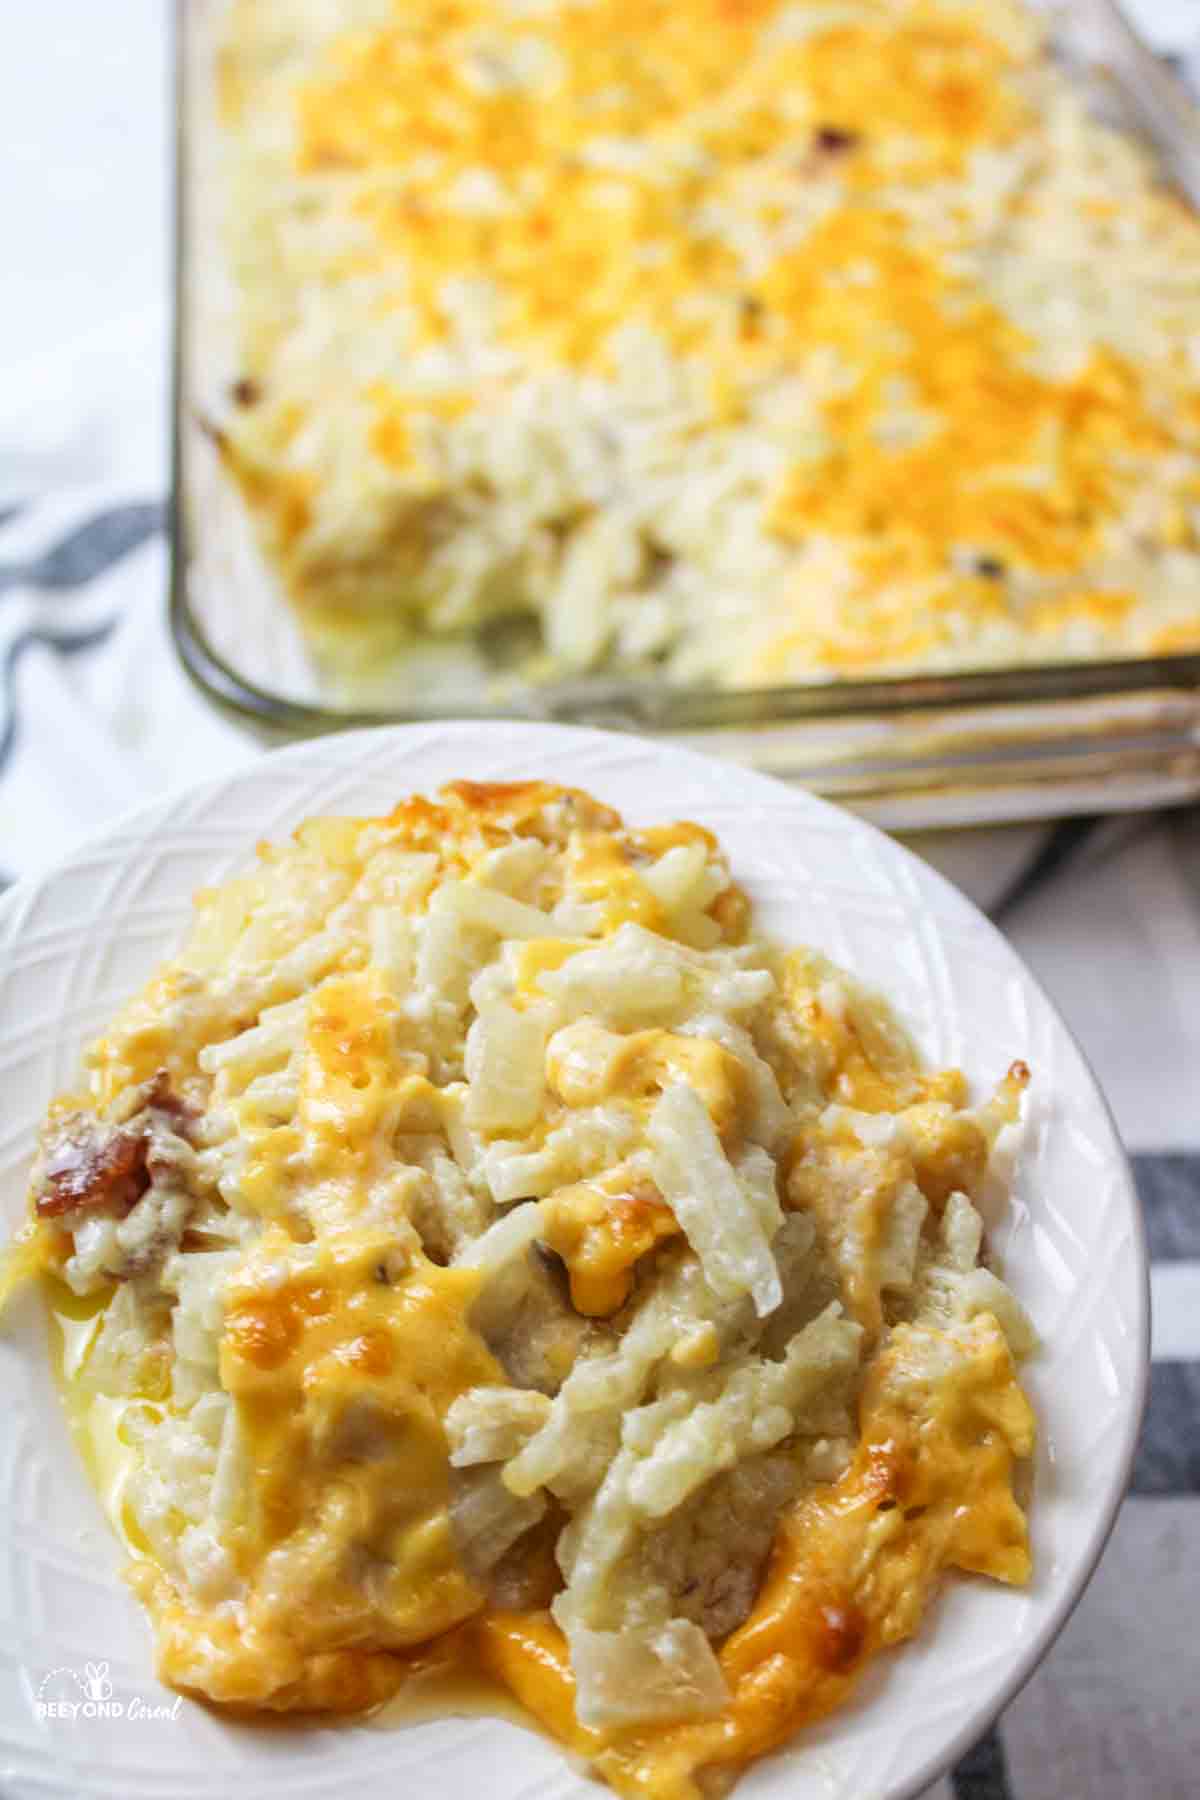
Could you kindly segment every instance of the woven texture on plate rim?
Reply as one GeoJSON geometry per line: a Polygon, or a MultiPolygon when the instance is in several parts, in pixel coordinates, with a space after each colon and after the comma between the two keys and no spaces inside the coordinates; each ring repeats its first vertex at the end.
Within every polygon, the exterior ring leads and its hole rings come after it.
{"type": "MultiPolygon", "coordinates": [[[[851,1706],[750,1771],[737,1793],[748,1800],[902,1800],[936,1777],[1005,1702],[1051,1641],[1095,1562],[1123,1489],[1141,1410],[1148,1332],[1146,1259],[1133,1187],[1105,1104],[1068,1032],[1009,947],[964,898],[915,858],[854,817],[764,777],[678,749],[627,736],[541,725],[442,724],[348,734],[273,753],[230,779],[192,791],[119,822],[43,878],[18,886],[0,904],[0,1069],[7,1103],[0,1145],[0,1200],[8,1229],[18,1222],[37,1124],[50,1096],[73,1083],[80,1049],[182,935],[194,890],[245,866],[258,839],[280,837],[313,813],[384,811],[402,796],[456,779],[545,778],[590,789],[638,824],[694,817],[718,833],[766,931],[787,942],[813,944],[888,993],[931,1060],[959,1064],[979,1091],[1019,1056],[1032,1067],[1031,1121],[1012,1204],[991,1226],[1010,1281],[1030,1309],[1045,1346],[1025,1374],[1041,1427],[1030,1514],[1037,1573],[1027,1593],[955,1577],[915,1642],[876,1663],[851,1706]]],[[[366,1724],[266,1731],[230,1722],[186,1701],[176,1719],[132,1719],[129,1707],[169,1699],[152,1678],[148,1627],[117,1576],[121,1560],[73,1450],[44,1354],[45,1330],[36,1298],[26,1297],[0,1332],[0,1374],[10,1422],[0,1441],[0,1791],[7,1800],[187,1800],[236,1788],[243,1800],[412,1800],[435,1792],[444,1800],[576,1800],[596,1792],[541,1738],[500,1722],[469,1717],[385,1730],[366,1724]],[[69,1684],[100,1660],[123,1717],[37,1718],[37,1694],[79,1698],[69,1684]]]]}

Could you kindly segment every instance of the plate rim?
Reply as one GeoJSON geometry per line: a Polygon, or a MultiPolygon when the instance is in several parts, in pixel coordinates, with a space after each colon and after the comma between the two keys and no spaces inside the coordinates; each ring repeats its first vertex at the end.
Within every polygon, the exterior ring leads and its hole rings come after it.
{"type": "MultiPolygon", "coordinates": [[[[993,1682],[956,1729],[923,1755],[911,1773],[887,1785],[872,1800],[913,1800],[951,1768],[1004,1711],[1043,1662],[1076,1609],[1104,1553],[1128,1489],[1147,1399],[1151,1359],[1150,1269],[1145,1219],[1128,1157],[1112,1108],[1087,1054],[1041,981],[991,919],[936,869],[878,827],[817,794],[754,769],[683,745],[651,740],[629,732],[561,724],[556,721],[447,719],[438,722],[375,726],[325,734],[269,750],[233,772],[175,788],[153,800],[123,809],[40,870],[21,878],[0,896],[0,959],[6,961],[21,937],[12,927],[32,899],[102,847],[188,803],[199,804],[256,777],[266,764],[295,766],[356,757],[373,743],[399,754],[435,739],[474,740],[501,737],[510,748],[527,739],[536,760],[552,760],[555,741],[579,747],[640,744],[660,756],[749,784],[815,817],[834,816],[840,827],[884,847],[884,856],[919,874],[919,880],[979,926],[1037,996],[1053,1024],[1073,1048],[1110,1132],[1114,1173],[1126,1202],[1135,1261],[1131,1342],[1132,1389],[1122,1389],[1122,1411],[1107,1480],[1092,1509],[1089,1528],[1070,1557],[1070,1565],[1002,1680],[993,1682]]],[[[799,1735],[755,1766],[803,1749],[799,1735]]],[[[246,831],[246,861],[253,855],[252,827],[246,831]]],[[[930,1633],[918,1631],[916,1642],[930,1642],[930,1633]]],[[[59,1760],[48,1744],[48,1767],[59,1760]]]]}

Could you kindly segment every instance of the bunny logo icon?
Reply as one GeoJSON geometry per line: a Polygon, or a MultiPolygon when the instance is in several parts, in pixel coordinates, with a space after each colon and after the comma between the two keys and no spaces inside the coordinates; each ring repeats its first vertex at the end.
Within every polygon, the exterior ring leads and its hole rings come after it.
{"type": "Polygon", "coordinates": [[[89,1661],[85,1665],[84,1672],[89,1700],[99,1703],[110,1700],[112,1695],[112,1685],[108,1678],[109,1662],[93,1663],[89,1661]]]}

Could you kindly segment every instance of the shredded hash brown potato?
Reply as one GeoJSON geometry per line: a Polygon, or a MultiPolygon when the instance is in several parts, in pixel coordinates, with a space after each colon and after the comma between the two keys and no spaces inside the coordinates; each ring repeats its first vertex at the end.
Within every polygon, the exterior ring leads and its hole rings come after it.
{"type": "Polygon", "coordinates": [[[604,672],[728,687],[1200,649],[1200,224],[1131,138],[1098,121],[1017,0],[302,0],[233,0],[218,53],[219,121],[239,356],[214,422],[261,537],[335,686],[401,680],[422,694],[604,672]]]}
{"type": "Polygon", "coordinates": [[[1019,1303],[984,1261],[981,1209],[1001,1204],[1029,1071],[1015,1063],[990,1099],[972,1106],[958,1071],[928,1071],[884,1001],[815,953],[760,942],[715,838],[694,823],[634,829],[593,798],[544,784],[458,784],[378,818],[313,819],[244,875],[198,895],[191,937],[88,1053],[82,1087],[50,1108],[9,1278],[45,1273],[57,1313],[77,1320],[67,1388],[157,1634],[159,1672],[170,1683],[236,1709],[363,1711],[402,1688],[416,1665],[485,1669],[620,1793],[648,1800],[694,1800],[843,1699],[868,1656],[914,1632],[944,1568],[1023,1584],[1031,1564],[1013,1468],[1032,1453],[1034,1422],[1014,1368],[1034,1339],[1019,1303]]]}

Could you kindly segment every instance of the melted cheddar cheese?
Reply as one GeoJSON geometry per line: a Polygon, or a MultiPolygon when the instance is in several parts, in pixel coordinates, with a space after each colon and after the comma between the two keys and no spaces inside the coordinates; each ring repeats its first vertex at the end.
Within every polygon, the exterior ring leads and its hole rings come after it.
{"type": "MultiPolygon", "coordinates": [[[[240,1621],[180,1603],[152,1564],[137,1565],[134,1582],[156,1615],[162,1679],[230,1704],[286,1710],[359,1710],[395,1692],[409,1671],[392,1653],[424,1644],[479,1609],[482,1597],[456,1556],[448,1514],[448,1472],[441,1418],[459,1392],[497,1377],[496,1364],[465,1321],[478,1278],[421,1263],[393,1282],[386,1273],[393,1237],[359,1232],[311,1261],[303,1281],[259,1287],[253,1263],[245,1272],[246,1297],[232,1304],[221,1345],[220,1380],[238,1407],[253,1468],[250,1508],[228,1534],[249,1589],[240,1621]]],[[[266,1260],[280,1247],[267,1232],[258,1247],[266,1260]]]]}
{"type": "Polygon", "coordinates": [[[749,936],[749,909],[710,833],[690,824],[634,830],[589,796],[548,785],[459,783],[376,818],[311,821],[224,887],[201,892],[193,938],[89,1051],[87,1089],[52,1106],[32,1184],[32,1213],[5,1279],[49,1273],[74,1426],[133,1561],[130,1578],[154,1619],[162,1678],[233,1710],[362,1712],[433,1668],[486,1674],[622,1793],[645,1800],[700,1800],[708,1770],[735,1771],[841,1702],[868,1657],[914,1632],[942,1571],[954,1567],[1020,1585],[1030,1571],[1026,1527],[1012,1479],[1034,1436],[1009,1345],[1025,1341],[1017,1302],[979,1262],[979,1192],[997,1134],[1016,1119],[1029,1071],[1015,1063],[991,1102],[972,1109],[959,1071],[928,1071],[887,1006],[813,951],[781,952],[749,936]],[[626,1657],[667,1694],[621,1690],[626,1657]]]}
{"type": "MultiPolygon", "coordinates": [[[[1200,285],[1200,228],[1125,140],[1093,123],[1016,0],[849,0],[833,15],[815,0],[589,0],[524,9],[500,0],[371,0],[340,29],[278,28],[259,0],[238,0],[227,53],[241,73],[225,111],[239,173],[233,210],[249,400],[234,407],[223,449],[322,653],[367,678],[369,648],[458,642],[445,666],[476,683],[491,672],[484,628],[525,614],[537,641],[515,660],[521,682],[610,668],[738,687],[902,669],[1196,646],[1200,610],[1200,418],[1193,322],[1200,285]],[[1121,282],[1093,281],[1089,271],[1120,261],[1121,282]],[[352,661],[355,623],[368,650],[352,661]]],[[[654,904],[629,880],[620,899],[652,925],[654,904]]]]}
{"type": "Polygon", "coordinates": [[[732,1699],[719,1721],[608,1735],[580,1729],[574,1717],[571,1674],[562,1636],[546,1614],[489,1616],[475,1628],[480,1655],[547,1729],[596,1766],[616,1790],[634,1800],[701,1800],[700,1770],[741,1765],[787,1742],[800,1726],[828,1714],[847,1698],[870,1655],[914,1634],[941,1569],[955,1567],[1020,1586],[1028,1579],[1030,1563],[1025,1520],[1010,1491],[1014,1461],[1031,1455],[1035,1422],[1017,1381],[1008,1347],[995,1321],[984,1316],[960,1342],[902,1326],[872,1369],[862,1400],[861,1443],[852,1466],[828,1491],[803,1502],[782,1529],[753,1614],[720,1651],[732,1699]],[[929,1363],[948,1362],[930,1380],[929,1363]]]}
{"type": "Polygon", "coordinates": [[[679,1234],[678,1222],[652,1182],[620,1168],[598,1181],[560,1190],[546,1202],[544,1244],[562,1259],[568,1273],[572,1303],[577,1311],[587,1317],[607,1317],[617,1312],[632,1292],[636,1264],[662,1242],[679,1234]]]}

